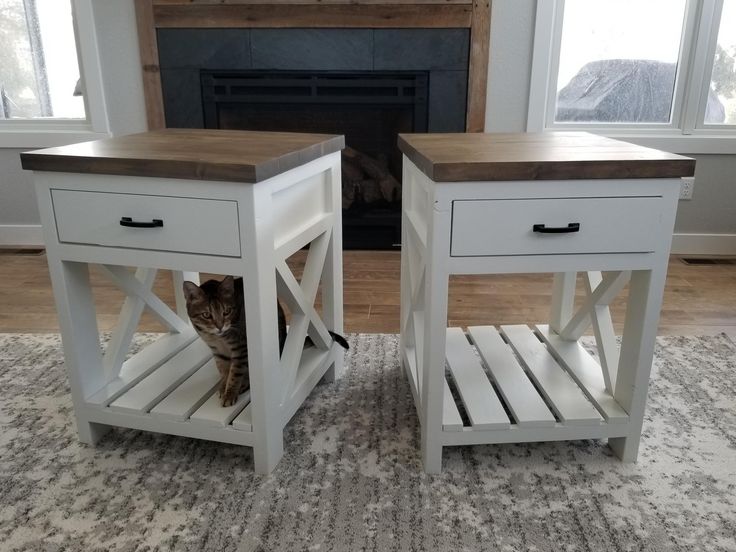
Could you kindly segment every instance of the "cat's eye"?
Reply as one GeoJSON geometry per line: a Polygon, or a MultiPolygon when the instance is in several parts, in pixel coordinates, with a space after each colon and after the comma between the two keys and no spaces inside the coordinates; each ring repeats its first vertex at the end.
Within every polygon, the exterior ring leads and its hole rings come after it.
{"type": "Polygon", "coordinates": [[[208,312],[205,312],[201,313],[201,316],[206,319],[210,319],[211,318],[211,314],[208,312]]]}
{"type": "Polygon", "coordinates": [[[230,315],[232,311],[232,309],[231,308],[227,308],[223,310],[223,315],[226,316],[230,315]]]}

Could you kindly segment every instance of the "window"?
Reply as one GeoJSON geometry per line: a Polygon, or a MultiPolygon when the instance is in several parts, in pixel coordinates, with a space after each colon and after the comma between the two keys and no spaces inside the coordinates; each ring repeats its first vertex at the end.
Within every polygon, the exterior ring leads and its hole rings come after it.
{"type": "Polygon", "coordinates": [[[70,0],[0,0],[0,47],[3,52],[0,63],[0,119],[85,119],[85,109],[81,86],[70,0]]]}
{"type": "Polygon", "coordinates": [[[710,79],[712,94],[709,94],[705,115],[705,124],[715,124],[736,125],[736,0],[725,0],[721,14],[710,79]]]}
{"type": "Polygon", "coordinates": [[[562,38],[558,71],[555,121],[624,122],[670,123],[673,103],[676,69],[678,64],[686,0],[651,0],[644,2],[637,0],[566,0],[563,17],[562,38]],[[657,21],[656,27],[652,27],[652,21],[657,21]]]}
{"type": "Polygon", "coordinates": [[[720,140],[723,152],[736,153],[736,0],[546,0],[538,3],[529,109],[528,130],[563,129],[589,130],[615,136],[647,136],[655,140],[654,147],[662,147],[662,138],[690,139],[689,144],[680,143],[680,152],[697,153],[705,146],[694,147],[692,139],[720,140]]]}

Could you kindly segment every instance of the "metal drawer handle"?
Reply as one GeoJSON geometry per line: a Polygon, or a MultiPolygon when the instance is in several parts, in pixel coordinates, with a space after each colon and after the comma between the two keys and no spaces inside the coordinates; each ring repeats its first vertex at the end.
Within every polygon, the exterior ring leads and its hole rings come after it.
{"type": "Polygon", "coordinates": [[[120,225],[125,227],[140,228],[148,228],[163,227],[163,220],[159,219],[154,219],[150,222],[143,222],[133,221],[131,217],[122,217],[120,220],[120,225]]]}
{"type": "Polygon", "coordinates": [[[579,232],[580,228],[580,223],[570,223],[565,227],[546,227],[545,224],[533,224],[533,232],[538,233],[558,234],[565,233],[572,233],[579,232]]]}

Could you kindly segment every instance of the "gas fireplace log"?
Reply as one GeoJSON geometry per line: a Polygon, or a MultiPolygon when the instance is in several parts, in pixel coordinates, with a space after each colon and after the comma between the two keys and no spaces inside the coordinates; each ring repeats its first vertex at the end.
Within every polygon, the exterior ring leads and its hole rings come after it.
{"type": "Polygon", "coordinates": [[[356,191],[356,187],[353,181],[347,181],[343,178],[342,189],[342,209],[345,210],[349,209],[352,205],[355,199],[356,191]]]}
{"type": "Polygon", "coordinates": [[[343,156],[342,162],[342,166],[343,180],[350,182],[359,181],[365,179],[366,175],[364,171],[351,159],[343,156]]]}
{"type": "MultiPolygon", "coordinates": [[[[381,193],[381,197],[388,202],[392,202],[400,199],[401,193],[401,185],[390,173],[387,167],[375,159],[359,151],[347,146],[343,151],[343,161],[351,165],[357,165],[368,176],[377,183],[381,193]]],[[[363,197],[368,202],[367,198],[363,197]]]]}
{"type": "Polygon", "coordinates": [[[388,174],[386,178],[379,180],[378,184],[381,190],[383,196],[389,203],[400,200],[401,196],[401,185],[394,177],[388,174]]]}
{"type": "Polygon", "coordinates": [[[382,200],[383,196],[380,184],[373,179],[367,179],[359,182],[357,192],[360,196],[365,204],[369,204],[382,200]]]}
{"type": "Polygon", "coordinates": [[[356,194],[357,183],[365,179],[365,172],[350,159],[343,155],[341,167],[342,169],[342,209],[349,209],[354,202],[356,194]]]}

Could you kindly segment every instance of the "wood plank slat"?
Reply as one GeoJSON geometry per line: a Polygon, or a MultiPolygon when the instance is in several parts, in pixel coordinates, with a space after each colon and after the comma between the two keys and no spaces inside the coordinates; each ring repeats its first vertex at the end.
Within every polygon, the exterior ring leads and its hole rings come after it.
{"type": "Polygon", "coordinates": [[[447,381],[446,378],[444,382],[443,403],[443,431],[461,431],[463,428],[463,422],[447,381]]]}
{"type": "Polygon", "coordinates": [[[145,105],[148,127],[149,131],[166,127],[161,74],[159,63],[159,55],[157,43],[157,36],[154,22],[153,5],[152,0],[135,0],[135,7],[137,31],[139,39],[140,60],[143,74],[143,82],[145,105]]]}
{"type": "MultiPolygon", "coordinates": [[[[268,0],[267,4],[280,5],[278,4],[295,5],[338,5],[342,4],[359,5],[404,5],[449,4],[472,4],[472,0],[268,0]]],[[[258,4],[264,4],[265,0],[153,0],[154,5],[188,6],[191,5],[216,5],[220,4],[231,5],[258,4]]]]}
{"type": "Polygon", "coordinates": [[[466,132],[484,132],[485,125],[488,68],[490,49],[491,0],[473,0],[469,64],[468,83],[468,101],[466,119],[466,132]]]}
{"type": "Polygon", "coordinates": [[[344,135],[211,129],[180,129],[170,128],[21,153],[21,165],[28,170],[168,178],[191,180],[230,181],[242,183],[256,183],[273,177],[344,148],[344,135]]]}
{"type": "Polygon", "coordinates": [[[250,389],[239,396],[235,404],[228,407],[222,407],[220,398],[217,393],[213,393],[190,417],[191,422],[217,427],[228,426],[233,419],[250,403],[250,389]]]}
{"type": "Polygon", "coordinates": [[[576,381],[586,395],[597,407],[608,423],[627,423],[630,417],[606,389],[606,385],[600,366],[590,354],[576,341],[568,341],[551,331],[548,325],[536,325],[538,333],[550,347],[558,359],[568,370],[570,374],[576,381]]]}
{"type": "Polygon", "coordinates": [[[113,410],[129,412],[146,413],[176,388],[211,358],[212,354],[208,346],[202,340],[198,339],[171,358],[108,405],[113,410]]]}
{"type": "Polygon", "coordinates": [[[89,404],[99,406],[107,406],[130,388],[192,343],[197,338],[194,329],[185,332],[176,334],[166,334],[150,345],[146,347],[126,361],[123,365],[118,376],[97,392],[85,400],[89,404]]]}
{"type": "Polygon", "coordinates": [[[565,370],[561,367],[527,325],[506,325],[501,326],[501,330],[528,370],[529,375],[534,379],[538,387],[555,413],[563,423],[573,425],[595,425],[602,423],[602,418],[596,409],[588,400],[582,391],[565,370]]]}
{"type": "Polygon", "coordinates": [[[184,421],[206,401],[218,389],[221,377],[212,358],[187,379],[151,410],[151,414],[163,417],[184,421]]]}
{"type": "Polygon", "coordinates": [[[461,328],[448,328],[446,340],[446,354],[447,362],[471,423],[474,429],[510,429],[510,422],[496,393],[464,333],[461,328]]]}
{"type": "Polygon", "coordinates": [[[252,431],[252,403],[249,402],[247,406],[233,419],[232,424],[233,428],[242,431],[252,431]]]}
{"type": "Polygon", "coordinates": [[[509,346],[505,343],[496,329],[491,326],[474,326],[468,328],[471,338],[489,369],[494,380],[517,424],[521,427],[547,427],[554,426],[556,422],[555,418],[517,360],[509,346]]]}
{"type": "Polygon", "coordinates": [[[398,147],[423,173],[436,182],[532,180],[621,179],[646,178],[677,178],[694,174],[696,160],[584,132],[546,132],[517,134],[497,133],[463,133],[399,134],[398,147]]]}
{"type": "Polygon", "coordinates": [[[154,5],[154,23],[157,28],[470,28],[472,18],[472,7],[467,4],[448,4],[396,4],[392,5],[384,4],[365,5],[355,4],[311,5],[260,4],[174,5],[154,5]]]}

